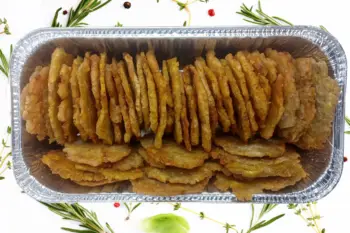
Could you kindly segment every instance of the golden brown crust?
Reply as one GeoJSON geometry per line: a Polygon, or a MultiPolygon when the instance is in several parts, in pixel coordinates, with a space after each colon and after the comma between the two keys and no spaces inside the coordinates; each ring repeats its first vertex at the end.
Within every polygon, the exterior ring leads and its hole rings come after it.
{"type": "Polygon", "coordinates": [[[191,151],[191,147],[190,129],[190,125],[187,114],[187,101],[185,91],[184,79],[190,79],[190,72],[188,67],[185,67],[180,80],[181,90],[182,109],[181,114],[181,121],[183,136],[184,143],[187,150],[191,151]]]}
{"type": "Polygon", "coordinates": [[[97,116],[99,116],[101,109],[100,90],[100,72],[103,72],[101,71],[100,70],[100,58],[98,55],[94,54],[89,57],[90,61],[91,69],[90,67],[91,86],[91,90],[95,101],[95,105],[97,114],[97,116]]]}
{"type": "Polygon", "coordinates": [[[149,129],[150,125],[149,106],[148,93],[145,75],[144,74],[142,66],[142,59],[140,55],[138,53],[136,56],[136,66],[137,74],[139,79],[141,94],[140,92],[141,98],[141,106],[142,114],[144,125],[144,129],[147,130],[149,129]]]}

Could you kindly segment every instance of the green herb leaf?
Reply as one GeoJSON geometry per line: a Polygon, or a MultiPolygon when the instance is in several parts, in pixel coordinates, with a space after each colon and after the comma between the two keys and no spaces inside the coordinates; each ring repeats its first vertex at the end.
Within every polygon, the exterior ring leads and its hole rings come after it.
{"type": "Polygon", "coordinates": [[[187,25],[187,21],[184,21],[183,26],[186,27],[187,25]]]}
{"type": "Polygon", "coordinates": [[[7,134],[11,134],[12,131],[11,126],[8,126],[7,129],[7,134]]]}
{"type": "Polygon", "coordinates": [[[205,218],[205,214],[202,212],[200,212],[199,215],[201,220],[203,220],[205,218]]]}
{"type": "MultiPolygon", "coordinates": [[[[9,64],[8,60],[10,60],[6,58],[2,50],[0,48],[0,70],[7,78],[9,75],[9,64]]],[[[11,55],[12,46],[11,44],[10,49],[10,53],[11,55]]]]}
{"type": "Polygon", "coordinates": [[[142,228],[144,232],[149,233],[188,233],[190,229],[190,227],[186,219],[180,216],[173,214],[169,213],[171,214],[160,214],[144,219],[142,223],[142,228]]]}
{"type": "Polygon", "coordinates": [[[142,204],[143,203],[139,203],[135,205],[131,210],[131,212],[132,212],[142,204]]]}
{"type": "Polygon", "coordinates": [[[2,180],[6,178],[2,176],[1,177],[0,175],[0,180],[2,180]]]}
{"type": "Polygon", "coordinates": [[[62,27],[62,25],[57,21],[59,12],[62,10],[62,7],[61,7],[57,9],[54,15],[51,25],[51,27],[62,27]]]}
{"type": "Polygon", "coordinates": [[[285,216],[285,214],[281,214],[281,215],[276,216],[273,218],[267,221],[264,220],[258,223],[252,227],[250,232],[251,232],[266,226],[285,216]]]}
{"type": "Polygon", "coordinates": [[[123,27],[123,24],[122,24],[118,21],[116,25],[114,26],[119,27],[123,27]]]}
{"type": "Polygon", "coordinates": [[[127,209],[130,214],[130,208],[128,204],[127,203],[123,203],[124,205],[127,209]]]}
{"type": "Polygon", "coordinates": [[[330,32],[326,29],[327,28],[322,25],[320,25],[320,28],[325,31],[328,32],[330,32]]]}
{"type": "Polygon", "coordinates": [[[174,206],[174,211],[175,211],[181,208],[181,203],[176,203],[174,206]]]}
{"type": "Polygon", "coordinates": [[[181,11],[187,7],[187,4],[179,2],[178,0],[177,2],[176,2],[179,7],[180,7],[179,10],[181,11]]]}
{"type": "Polygon", "coordinates": [[[11,33],[9,29],[9,26],[6,18],[4,18],[2,19],[4,20],[0,19],[0,25],[4,25],[3,31],[1,32],[0,33],[1,34],[6,33],[4,34],[10,35],[11,33]]]}

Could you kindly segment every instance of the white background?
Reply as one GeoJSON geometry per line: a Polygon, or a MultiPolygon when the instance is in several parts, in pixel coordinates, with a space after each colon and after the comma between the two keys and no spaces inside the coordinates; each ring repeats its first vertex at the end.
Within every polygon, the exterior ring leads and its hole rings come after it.
{"type": "MultiPolygon", "coordinates": [[[[23,232],[50,233],[63,232],[59,227],[73,225],[53,214],[40,204],[21,192],[14,179],[12,172],[7,171],[5,180],[0,181],[0,233],[19,233],[23,232]]],[[[262,0],[263,9],[270,14],[280,16],[296,24],[309,25],[323,25],[333,34],[337,37],[348,55],[350,51],[350,40],[348,10],[348,3],[344,0],[293,0],[288,1],[270,0],[262,0]]],[[[128,10],[121,7],[124,1],[114,0],[110,4],[89,16],[85,21],[92,26],[114,26],[118,21],[125,26],[181,26],[187,18],[186,12],[178,10],[178,6],[170,0],[160,0],[160,4],[153,0],[130,0],[132,7],[128,10]]],[[[12,35],[0,35],[0,48],[8,54],[10,44],[14,44],[27,33],[37,28],[50,26],[55,10],[59,7],[66,9],[76,4],[77,0],[62,0],[58,1],[38,0],[0,0],[0,18],[7,17],[12,35]]],[[[343,176],[334,191],[318,203],[318,208],[322,218],[320,222],[322,227],[326,228],[326,232],[341,233],[349,232],[348,226],[350,218],[349,210],[350,186],[350,162],[344,164],[343,176]]],[[[150,204],[141,205],[133,214],[129,221],[123,221],[127,213],[124,207],[114,208],[112,203],[84,204],[83,205],[96,211],[102,223],[108,221],[116,232],[140,232],[138,225],[145,217],[160,213],[172,212],[172,206],[165,204],[154,205],[150,204]]],[[[236,0],[210,0],[209,3],[197,3],[190,5],[193,26],[202,25],[241,25],[246,24],[239,15],[235,14],[243,2],[236,0]],[[206,11],[212,7],[217,14],[213,17],[209,17],[206,11]]],[[[219,221],[237,225],[239,229],[247,227],[250,217],[250,206],[246,204],[184,204],[182,205],[198,212],[202,211],[207,215],[219,221]]],[[[287,213],[285,217],[259,232],[279,232],[290,233],[300,232],[304,233],[313,232],[299,217],[294,215],[285,205],[279,205],[273,214],[287,213]]],[[[9,90],[7,78],[0,75],[0,104],[1,108],[0,123],[0,132],[6,132],[6,126],[10,124],[10,117],[9,90]]],[[[185,217],[190,222],[191,232],[225,232],[224,228],[218,224],[207,220],[200,220],[198,216],[181,210],[176,213],[185,217]]],[[[345,155],[349,155],[349,137],[345,136],[345,155]]],[[[257,3],[256,0],[242,1],[249,6],[257,3]]],[[[61,22],[66,17],[60,15],[61,22]]]]}

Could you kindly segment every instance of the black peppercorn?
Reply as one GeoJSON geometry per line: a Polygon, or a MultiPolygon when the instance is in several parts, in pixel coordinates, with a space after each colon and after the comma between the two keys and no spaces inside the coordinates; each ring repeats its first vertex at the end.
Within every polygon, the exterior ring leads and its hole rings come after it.
{"type": "Polygon", "coordinates": [[[129,9],[131,7],[131,3],[127,1],[125,2],[124,2],[123,6],[125,7],[123,8],[129,9]]]}
{"type": "Polygon", "coordinates": [[[63,11],[63,15],[65,15],[69,12],[66,10],[65,10],[63,11]]]}

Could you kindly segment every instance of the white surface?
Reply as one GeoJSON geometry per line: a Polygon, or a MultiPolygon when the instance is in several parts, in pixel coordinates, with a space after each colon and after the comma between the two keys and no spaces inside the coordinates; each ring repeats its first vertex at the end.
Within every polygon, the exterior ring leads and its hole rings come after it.
{"type": "MultiPolygon", "coordinates": [[[[75,226],[53,214],[40,204],[21,192],[14,179],[12,172],[5,173],[6,179],[0,182],[0,233],[9,233],[33,232],[40,233],[55,233],[62,232],[61,226],[75,226]]],[[[271,14],[280,16],[296,24],[311,25],[323,25],[338,38],[348,55],[350,51],[350,34],[348,30],[348,12],[347,1],[337,0],[330,1],[320,0],[295,0],[291,1],[263,0],[262,4],[265,11],[271,14]]],[[[186,12],[178,10],[178,6],[170,0],[160,0],[160,4],[153,0],[129,0],[132,4],[131,9],[127,10],[122,7],[124,1],[114,0],[110,4],[88,17],[85,21],[93,26],[114,26],[118,21],[125,26],[181,26],[187,18],[186,12]]],[[[15,44],[17,40],[33,29],[50,26],[55,10],[59,7],[68,8],[78,1],[72,0],[48,1],[40,0],[1,0],[0,7],[0,18],[7,18],[12,36],[0,35],[0,48],[8,54],[10,43],[15,44]]],[[[326,232],[343,233],[349,232],[348,225],[350,219],[349,210],[350,206],[349,202],[350,192],[349,184],[350,168],[350,162],[344,164],[344,173],[337,187],[331,194],[319,202],[318,207],[322,217],[321,222],[322,227],[326,228],[326,232]]],[[[85,204],[83,205],[96,211],[102,223],[108,221],[116,232],[139,232],[138,225],[143,218],[159,213],[172,212],[172,206],[165,204],[154,205],[150,204],[144,204],[135,211],[129,221],[124,221],[126,214],[126,209],[122,207],[115,209],[112,202],[101,204],[85,204]]],[[[192,25],[239,25],[246,24],[239,15],[234,14],[239,10],[242,1],[225,0],[210,0],[209,3],[195,3],[190,6],[192,14],[192,25]],[[212,17],[207,16],[207,10],[211,8],[215,9],[216,15],[212,17]]],[[[250,217],[250,206],[246,204],[182,204],[198,212],[203,211],[206,215],[222,222],[236,224],[239,229],[247,227],[250,217]]],[[[295,215],[282,204],[274,212],[275,214],[286,213],[284,218],[260,231],[269,233],[278,232],[290,233],[301,232],[314,232],[299,217],[295,215]]],[[[8,82],[3,75],[0,79],[0,100],[2,112],[0,116],[0,132],[6,132],[6,126],[10,124],[10,111],[8,82]]],[[[224,228],[218,224],[207,220],[200,220],[198,216],[182,211],[175,212],[185,217],[190,222],[191,232],[225,232],[224,228]]],[[[345,155],[349,156],[349,137],[345,136],[345,155]]],[[[255,0],[243,1],[249,6],[258,2],[255,0]]],[[[61,20],[66,17],[60,15],[61,20]]]]}

